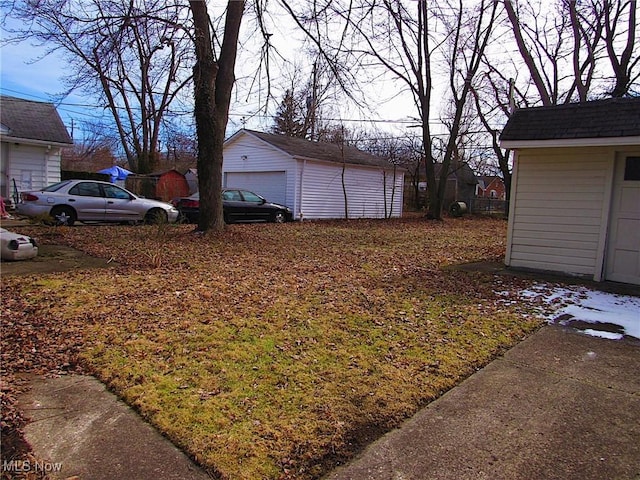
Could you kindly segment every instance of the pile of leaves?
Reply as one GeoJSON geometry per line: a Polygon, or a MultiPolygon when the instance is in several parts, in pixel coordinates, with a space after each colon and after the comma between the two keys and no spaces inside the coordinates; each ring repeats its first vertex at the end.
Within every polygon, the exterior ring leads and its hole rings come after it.
{"type": "MultiPolygon", "coordinates": [[[[3,393],[20,387],[16,379],[26,371],[60,374],[81,368],[96,375],[204,467],[221,478],[318,478],[359,450],[522,339],[541,323],[509,299],[509,291],[525,288],[524,280],[451,269],[446,266],[473,261],[501,261],[507,228],[503,220],[463,218],[437,222],[421,220],[308,222],[279,225],[232,225],[221,235],[198,235],[188,226],[135,227],[81,226],[48,232],[48,240],[68,244],[100,258],[117,260],[118,268],[3,280],[3,393]]],[[[10,427],[19,432],[22,420],[17,412],[10,427]]],[[[23,232],[39,237],[37,230],[23,232]]]]}

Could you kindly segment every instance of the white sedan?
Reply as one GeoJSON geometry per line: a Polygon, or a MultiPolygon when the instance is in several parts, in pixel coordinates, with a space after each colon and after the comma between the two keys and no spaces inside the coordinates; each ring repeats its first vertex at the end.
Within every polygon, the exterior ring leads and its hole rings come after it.
{"type": "Polygon", "coordinates": [[[49,217],[54,224],[72,226],[76,221],[87,222],[124,222],[171,223],[176,222],[178,215],[178,210],[170,204],[138,196],[127,190],[111,183],[91,180],[66,180],[37,191],[21,192],[20,200],[16,207],[17,214],[29,217],[49,217]]]}
{"type": "Polygon", "coordinates": [[[0,241],[1,259],[7,261],[23,260],[35,257],[38,253],[38,247],[36,241],[32,238],[25,235],[18,234],[7,230],[3,228],[0,228],[0,241]]]}

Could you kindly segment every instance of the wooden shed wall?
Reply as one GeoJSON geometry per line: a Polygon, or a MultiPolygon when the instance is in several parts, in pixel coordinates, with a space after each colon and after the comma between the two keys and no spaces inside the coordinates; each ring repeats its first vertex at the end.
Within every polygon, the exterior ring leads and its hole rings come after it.
{"type": "Polygon", "coordinates": [[[512,194],[507,249],[505,264],[515,267],[554,271],[590,277],[601,273],[608,217],[615,152],[609,148],[556,148],[552,149],[523,149],[518,152],[512,194]]]}

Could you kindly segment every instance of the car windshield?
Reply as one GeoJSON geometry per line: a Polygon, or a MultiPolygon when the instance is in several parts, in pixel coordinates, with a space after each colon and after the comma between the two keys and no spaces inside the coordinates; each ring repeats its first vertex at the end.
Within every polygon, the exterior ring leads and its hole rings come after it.
{"type": "Polygon", "coordinates": [[[50,185],[46,187],[41,191],[45,192],[54,192],[69,184],[70,183],[69,179],[64,181],[60,182],[50,185]]]}

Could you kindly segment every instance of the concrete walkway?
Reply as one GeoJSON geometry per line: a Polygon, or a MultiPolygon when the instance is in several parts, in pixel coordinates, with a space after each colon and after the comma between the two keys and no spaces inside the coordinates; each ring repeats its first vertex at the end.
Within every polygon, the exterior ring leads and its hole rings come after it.
{"type": "Polygon", "coordinates": [[[25,437],[32,447],[37,458],[47,461],[41,465],[30,465],[33,470],[37,468],[48,471],[51,477],[56,479],[93,480],[131,479],[142,480],[202,480],[211,478],[169,441],[148,424],[136,413],[109,391],[97,379],[87,376],[64,376],[57,378],[39,378],[33,381],[31,390],[20,399],[20,407],[31,420],[25,429],[25,437]]]}
{"type": "MultiPolygon", "coordinates": [[[[328,480],[398,480],[561,479],[565,480],[640,479],[640,342],[630,340],[616,341],[594,338],[560,327],[547,326],[422,410],[399,428],[374,443],[352,462],[331,473],[328,480]]],[[[209,477],[169,442],[92,377],[67,376],[59,378],[35,380],[30,392],[20,399],[21,407],[32,420],[26,428],[26,436],[38,457],[49,460],[51,478],[166,480],[204,479],[209,477]]]]}
{"type": "Polygon", "coordinates": [[[614,341],[591,337],[559,327],[547,326],[425,408],[399,428],[369,446],[359,458],[328,476],[328,480],[405,480],[556,479],[569,480],[640,480],[640,344],[636,341],[614,341]]]}

